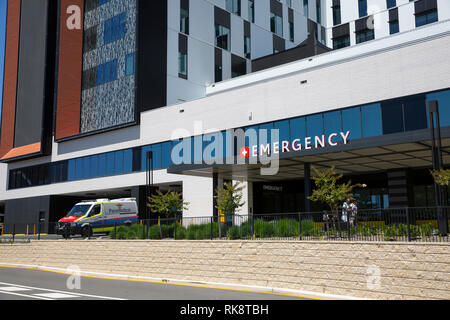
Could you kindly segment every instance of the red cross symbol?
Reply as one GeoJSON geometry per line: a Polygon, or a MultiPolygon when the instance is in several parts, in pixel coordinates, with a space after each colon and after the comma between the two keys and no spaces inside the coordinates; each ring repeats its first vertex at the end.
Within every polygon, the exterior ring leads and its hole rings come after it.
{"type": "Polygon", "coordinates": [[[241,148],[241,150],[240,155],[242,159],[249,158],[250,154],[250,152],[249,147],[245,147],[241,148]]]}

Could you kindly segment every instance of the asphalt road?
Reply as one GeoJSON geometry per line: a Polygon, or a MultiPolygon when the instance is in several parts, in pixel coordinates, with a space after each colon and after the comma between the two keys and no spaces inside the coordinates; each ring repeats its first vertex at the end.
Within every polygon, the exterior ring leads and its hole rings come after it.
{"type": "Polygon", "coordinates": [[[58,273],[25,269],[0,267],[0,300],[173,300],[207,300],[211,301],[216,300],[303,300],[308,298],[298,296],[257,292],[240,290],[215,288],[192,285],[183,285],[167,284],[139,281],[119,280],[91,277],[70,278],[70,275],[58,273]]]}

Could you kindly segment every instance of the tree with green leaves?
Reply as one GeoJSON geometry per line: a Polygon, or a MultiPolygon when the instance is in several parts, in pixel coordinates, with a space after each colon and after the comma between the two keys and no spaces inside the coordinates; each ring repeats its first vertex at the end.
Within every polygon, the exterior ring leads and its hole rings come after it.
{"type": "Polygon", "coordinates": [[[237,209],[238,209],[246,204],[242,201],[243,195],[242,190],[243,192],[244,187],[241,182],[237,181],[234,185],[232,182],[228,183],[225,183],[223,188],[217,188],[215,197],[217,201],[217,205],[216,208],[221,211],[227,215],[234,215],[237,209]]]}
{"type": "Polygon", "coordinates": [[[147,206],[154,212],[165,215],[167,219],[168,218],[175,215],[183,210],[188,210],[187,205],[188,207],[189,203],[183,201],[182,193],[175,192],[173,191],[169,191],[165,194],[159,190],[157,190],[156,194],[149,196],[147,206]]]}
{"type": "Polygon", "coordinates": [[[316,187],[309,199],[312,201],[324,203],[329,207],[332,212],[338,209],[342,202],[353,197],[353,190],[358,187],[363,188],[367,185],[360,184],[352,185],[351,181],[339,184],[339,180],[341,180],[343,176],[342,174],[337,174],[334,167],[321,171],[314,167],[312,167],[316,175],[312,177],[315,183],[316,187]]]}
{"type": "MultiPolygon", "coordinates": [[[[242,200],[243,196],[243,192],[244,187],[241,182],[237,181],[234,185],[232,182],[228,183],[224,183],[223,188],[217,188],[215,198],[217,203],[216,208],[225,215],[225,220],[227,216],[233,217],[238,209],[245,205],[245,202],[242,200]]],[[[221,236],[222,230],[220,220],[219,223],[219,239],[221,236]]]]}
{"type": "Polygon", "coordinates": [[[436,183],[442,186],[450,186],[450,169],[446,169],[448,170],[432,171],[430,171],[436,183]]]}

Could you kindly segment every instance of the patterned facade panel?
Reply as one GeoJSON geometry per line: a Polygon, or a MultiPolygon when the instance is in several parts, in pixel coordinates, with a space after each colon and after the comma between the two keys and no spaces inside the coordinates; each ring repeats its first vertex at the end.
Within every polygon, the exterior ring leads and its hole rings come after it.
{"type": "Polygon", "coordinates": [[[86,12],[84,18],[85,43],[83,57],[83,83],[81,115],[81,133],[87,133],[127,124],[135,122],[135,79],[136,31],[137,0],[111,0],[101,2],[93,9],[86,12]],[[95,74],[95,84],[88,80],[88,74],[95,74]],[[87,45],[91,40],[96,40],[96,46],[87,45]]]}

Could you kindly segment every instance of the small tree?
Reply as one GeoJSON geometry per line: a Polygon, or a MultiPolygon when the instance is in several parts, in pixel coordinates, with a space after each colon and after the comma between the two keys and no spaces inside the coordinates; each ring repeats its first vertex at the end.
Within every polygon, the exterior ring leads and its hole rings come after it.
{"type": "Polygon", "coordinates": [[[446,169],[448,170],[432,171],[430,171],[436,183],[442,186],[450,186],[450,169],[446,169]]]}
{"type": "MultiPolygon", "coordinates": [[[[216,208],[227,216],[234,216],[237,209],[244,206],[245,202],[242,201],[243,195],[242,190],[243,192],[244,187],[241,182],[237,181],[234,185],[231,181],[231,183],[225,183],[223,189],[217,188],[216,190],[216,194],[215,198],[217,203],[216,208]]],[[[219,239],[221,236],[221,224],[219,220],[219,239]]]]}
{"type": "Polygon", "coordinates": [[[188,202],[184,202],[182,197],[182,193],[175,192],[173,191],[169,191],[165,194],[158,190],[157,190],[156,194],[149,196],[147,206],[155,212],[164,215],[168,218],[182,211],[183,210],[187,210],[188,202]]]}
{"type": "Polygon", "coordinates": [[[329,207],[331,211],[335,211],[340,205],[343,201],[349,198],[353,197],[352,189],[359,187],[366,187],[366,185],[359,184],[353,185],[350,180],[346,183],[339,184],[338,181],[344,176],[341,174],[337,174],[334,167],[328,169],[323,171],[320,171],[314,167],[312,167],[317,176],[312,177],[315,183],[316,187],[309,199],[316,202],[321,202],[325,204],[329,207]]]}
{"type": "Polygon", "coordinates": [[[223,212],[227,215],[234,215],[237,209],[244,206],[245,202],[242,201],[243,196],[242,192],[244,188],[241,182],[236,182],[235,184],[231,183],[225,183],[223,189],[216,188],[216,192],[217,206],[215,207],[219,210],[223,212]]]}

